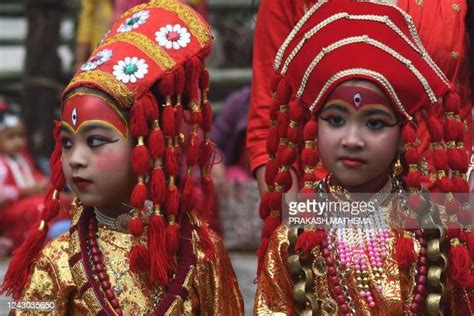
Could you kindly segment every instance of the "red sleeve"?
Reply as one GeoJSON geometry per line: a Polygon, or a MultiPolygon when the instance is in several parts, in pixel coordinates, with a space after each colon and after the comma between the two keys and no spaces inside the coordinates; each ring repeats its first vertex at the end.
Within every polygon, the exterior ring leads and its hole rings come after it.
{"type": "Polygon", "coordinates": [[[253,53],[253,68],[252,91],[250,105],[247,136],[247,144],[252,172],[260,166],[266,164],[268,157],[266,150],[266,139],[270,124],[269,120],[268,109],[272,101],[270,85],[270,76],[273,72],[273,63],[277,50],[298,20],[303,15],[304,9],[304,0],[262,0],[260,6],[256,22],[253,53]]]}

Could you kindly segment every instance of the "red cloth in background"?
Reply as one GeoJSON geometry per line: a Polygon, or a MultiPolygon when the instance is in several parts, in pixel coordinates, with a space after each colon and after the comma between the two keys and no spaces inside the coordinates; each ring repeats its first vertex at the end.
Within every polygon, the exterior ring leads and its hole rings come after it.
{"type": "MultiPolygon", "coordinates": [[[[262,0],[259,10],[255,30],[254,45],[252,91],[247,134],[247,146],[249,153],[252,172],[267,162],[268,158],[266,151],[266,139],[270,123],[268,109],[272,101],[270,85],[270,76],[273,72],[273,61],[278,49],[297,22],[311,4],[304,0],[262,0]]],[[[462,110],[462,116],[467,122],[469,127],[472,127],[471,110],[472,105],[469,99],[468,75],[466,69],[465,17],[467,8],[466,1],[456,1],[458,5],[454,5],[452,1],[435,0],[425,1],[419,6],[416,1],[406,0],[399,0],[397,5],[411,15],[419,32],[422,41],[427,50],[449,79],[457,85],[463,101],[462,110]]],[[[428,162],[431,160],[429,156],[426,125],[422,124],[417,129],[418,138],[424,140],[420,147],[420,151],[426,152],[428,162]]],[[[465,146],[470,149],[471,145],[470,133],[466,133],[465,146]]]]}

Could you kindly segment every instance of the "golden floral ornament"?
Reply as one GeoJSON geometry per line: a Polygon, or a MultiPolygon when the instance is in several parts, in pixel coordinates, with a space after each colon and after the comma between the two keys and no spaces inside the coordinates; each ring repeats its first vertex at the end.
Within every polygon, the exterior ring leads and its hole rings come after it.
{"type": "Polygon", "coordinates": [[[173,49],[178,50],[186,47],[191,41],[191,36],[187,29],[179,24],[172,25],[168,23],[168,25],[161,27],[160,30],[155,33],[156,38],[155,39],[158,44],[159,45],[168,49],[173,49]]]}
{"type": "Polygon", "coordinates": [[[112,50],[110,49],[104,49],[96,54],[96,55],[92,57],[85,63],[81,66],[81,70],[84,71],[94,70],[95,69],[99,66],[110,60],[113,54],[112,50]]]}
{"type": "Polygon", "coordinates": [[[136,29],[141,25],[145,24],[146,20],[150,17],[150,12],[147,10],[143,10],[133,14],[131,18],[127,18],[125,22],[121,24],[117,31],[121,33],[130,31],[136,29]]]}
{"type": "Polygon", "coordinates": [[[123,83],[136,83],[139,79],[143,79],[148,72],[148,66],[144,59],[138,59],[138,57],[125,57],[125,59],[119,61],[113,68],[114,69],[113,74],[115,78],[123,83]]]}

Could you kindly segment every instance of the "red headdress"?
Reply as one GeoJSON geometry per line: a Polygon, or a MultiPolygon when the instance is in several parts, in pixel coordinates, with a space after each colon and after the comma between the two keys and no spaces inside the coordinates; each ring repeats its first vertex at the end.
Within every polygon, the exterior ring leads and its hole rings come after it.
{"type": "MultiPolygon", "coordinates": [[[[362,79],[370,81],[382,89],[392,102],[395,111],[402,119],[402,139],[406,147],[404,158],[410,168],[404,178],[409,193],[419,192],[422,174],[420,168],[421,154],[417,149],[417,144],[420,140],[416,139],[417,120],[427,120],[429,128],[431,145],[434,152],[434,164],[438,177],[433,190],[440,192],[469,192],[465,176],[468,166],[469,149],[464,147],[465,124],[459,118],[459,98],[453,86],[430,57],[421,43],[411,18],[400,9],[392,5],[372,3],[365,1],[336,0],[332,1],[318,1],[297,24],[279,49],[274,64],[275,73],[271,84],[275,101],[270,108],[271,126],[266,146],[270,157],[266,167],[265,179],[269,189],[263,196],[259,211],[264,221],[261,246],[258,251],[259,258],[263,257],[272,233],[281,222],[282,196],[291,186],[290,168],[299,158],[304,169],[303,192],[314,192],[315,168],[318,158],[315,142],[317,135],[317,114],[327,97],[338,84],[351,79],[362,79]],[[437,114],[434,108],[441,108],[442,115],[437,114]]],[[[469,207],[465,200],[457,204],[457,218],[469,217],[469,207]]],[[[413,209],[419,208],[419,200],[415,199],[409,201],[413,209]]],[[[444,202],[452,213],[454,200],[444,202]]],[[[317,242],[320,238],[312,238],[317,242]]]]}
{"type": "MultiPolygon", "coordinates": [[[[137,6],[124,13],[116,22],[89,59],[78,72],[64,91],[64,103],[68,103],[66,97],[77,88],[82,87],[97,89],[112,100],[117,110],[128,113],[128,125],[130,134],[138,141],[131,158],[133,170],[138,180],[130,198],[135,213],[129,224],[129,231],[138,239],[144,232],[143,214],[147,198],[153,202],[153,212],[149,219],[149,226],[146,247],[138,241],[132,248],[130,256],[130,269],[135,272],[149,271],[151,286],[168,284],[174,265],[172,259],[178,249],[181,214],[189,214],[193,225],[198,231],[207,255],[212,255],[209,238],[206,228],[196,217],[190,215],[198,203],[192,171],[195,166],[201,169],[203,198],[208,200],[214,190],[208,173],[213,147],[207,136],[211,126],[212,114],[208,99],[209,75],[204,62],[210,51],[212,36],[208,24],[192,9],[178,1],[156,1],[137,6]],[[179,134],[183,115],[183,104],[184,100],[190,112],[191,133],[185,137],[188,173],[179,187],[177,181],[181,138],[179,134]],[[198,134],[202,130],[205,140],[199,141],[198,134]],[[156,101],[160,98],[165,101],[161,105],[156,101]]],[[[59,193],[65,187],[65,180],[60,161],[61,145],[58,139],[60,125],[55,130],[56,147],[50,161],[52,172],[52,188],[47,196],[41,222],[30,234],[27,240],[15,254],[5,278],[3,289],[18,297],[26,281],[33,262],[44,242],[49,223],[59,211],[59,193]]],[[[63,122],[75,121],[74,113],[65,108],[63,115],[63,122]]],[[[123,123],[116,119],[112,123],[123,131],[123,123]]],[[[107,118],[107,112],[100,115],[107,118]]]]}

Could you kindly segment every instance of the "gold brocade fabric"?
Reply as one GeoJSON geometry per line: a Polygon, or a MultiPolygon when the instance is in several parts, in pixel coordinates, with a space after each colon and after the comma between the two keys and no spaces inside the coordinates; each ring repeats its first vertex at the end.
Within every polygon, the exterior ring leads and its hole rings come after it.
{"type": "MultiPolygon", "coordinates": [[[[241,295],[238,288],[236,278],[226,251],[220,238],[212,233],[211,237],[217,256],[211,261],[205,260],[197,236],[193,231],[193,246],[197,259],[197,264],[184,283],[188,290],[189,294],[186,300],[176,299],[167,312],[166,315],[243,315],[243,304],[241,295]]],[[[49,312],[48,315],[93,315],[98,308],[95,304],[91,304],[89,299],[79,296],[79,291],[68,262],[71,253],[70,234],[66,233],[50,243],[45,247],[35,264],[33,272],[21,298],[24,301],[55,301],[56,307],[53,313],[49,312]]],[[[124,315],[149,315],[153,310],[155,291],[147,286],[147,279],[130,272],[128,254],[132,245],[130,235],[103,228],[98,228],[98,244],[104,255],[104,262],[112,287],[119,285],[123,291],[116,295],[124,315]],[[113,273],[122,274],[118,281],[113,273]]],[[[17,311],[18,315],[25,314],[17,311]]]]}
{"type": "MultiPolygon", "coordinates": [[[[293,286],[288,271],[287,264],[289,243],[288,238],[288,227],[280,226],[273,234],[268,247],[258,284],[255,300],[254,315],[296,315],[293,297],[293,286]]],[[[372,288],[377,307],[370,309],[364,299],[355,291],[356,287],[355,275],[354,271],[345,274],[346,280],[356,311],[356,315],[369,316],[377,316],[404,315],[405,305],[411,301],[414,281],[415,267],[401,272],[393,256],[394,235],[396,231],[392,230],[388,251],[389,255],[385,258],[382,267],[384,272],[381,292],[372,288]]],[[[316,249],[313,253],[315,260],[312,265],[312,270],[314,277],[314,293],[321,306],[321,315],[337,315],[337,304],[330,290],[324,260],[320,251],[316,249]]],[[[450,311],[449,315],[457,315],[462,316],[469,315],[467,304],[462,289],[457,288],[449,282],[446,286],[446,307],[450,311]]],[[[419,244],[416,240],[415,251],[419,252],[419,244]]]]}

